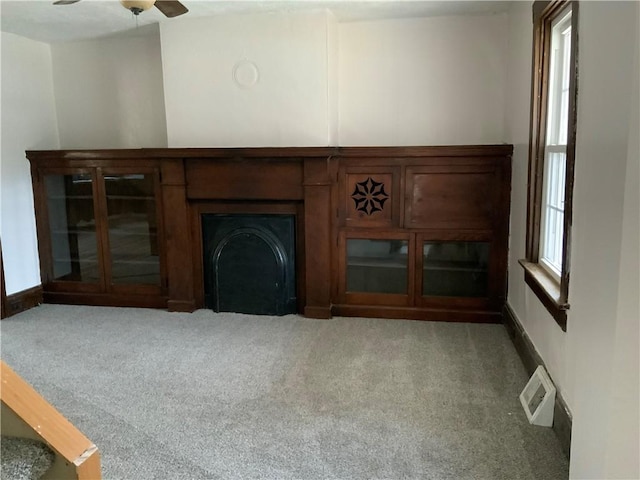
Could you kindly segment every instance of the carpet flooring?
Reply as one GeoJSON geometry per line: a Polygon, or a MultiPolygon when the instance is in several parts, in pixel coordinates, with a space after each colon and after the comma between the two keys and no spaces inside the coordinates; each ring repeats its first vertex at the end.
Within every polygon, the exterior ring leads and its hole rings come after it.
{"type": "Polygon", "coordinates": [[[214,313],[203,309],[187,315],[146,309],[43,305],[0,322],[1,357],[91,439],[100,449],[104,479],[471,479],[567,479],[569,465],[551,428],[530,426],[517,398],[528,378],[503,326],[355,318],[315,320],[294,316],[273,317],[214,313]]]}

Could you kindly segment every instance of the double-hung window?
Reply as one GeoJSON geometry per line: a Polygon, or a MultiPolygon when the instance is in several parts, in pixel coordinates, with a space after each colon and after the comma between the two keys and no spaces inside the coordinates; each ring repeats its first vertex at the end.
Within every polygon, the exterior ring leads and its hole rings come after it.
{"type": "Polygon", "coordinates": [[[562,328],[566,329],[566,311],[569,307],[568,296],[573,174],[575,159],[577,42],[578,2],[564,0],[548,2],[534,2],[533,11],[534,21],[533,66],[529,168],[527,237],[526,259],[521,262],[525,269],[525,280],[562,328]]]}

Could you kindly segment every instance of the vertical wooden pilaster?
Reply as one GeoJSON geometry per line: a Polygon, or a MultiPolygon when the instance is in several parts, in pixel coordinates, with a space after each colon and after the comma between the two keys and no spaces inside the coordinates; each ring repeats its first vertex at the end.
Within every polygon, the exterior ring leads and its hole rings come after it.
{"type": "Polygon", "coordinates": [[[167,283],[169,299],[167,305],[168,311],[189,312],[195,311],[194,282],[194,275],[192,263],[192,245],[189,210],[186,194],[186,184],[184,168],[184,163],[182,159],[162,159],[161,164],[161,176],[162,202],[164,229],[164,239],[166,251],[167,283]]]}
{"type": "Polygon", "coordinates": [[[331,182],[329,174],[329,160],[325,158],[305,158],[304,163],[304,201],[305,237],[306,304],[304,308],[304,316],[314,318],[331,318],[331,214],[331,182]]]}

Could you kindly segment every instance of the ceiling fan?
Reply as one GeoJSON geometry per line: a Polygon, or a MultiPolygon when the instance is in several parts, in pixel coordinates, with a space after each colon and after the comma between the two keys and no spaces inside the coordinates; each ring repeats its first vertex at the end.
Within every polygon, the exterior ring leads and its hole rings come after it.
{"type": "MultiPolygon", "coordinates": [[[[188,12],[188,10],[180,1],[166,0],[120,0],[121,4],[136,15],[138,15],[144,11],[149,9],[155,5],[165,16],[170,18],[178,16],[188,12]]],[[[81,0],[58,0],[52,3],[55,5],[70,5],[78,2],[81,0]]]]}

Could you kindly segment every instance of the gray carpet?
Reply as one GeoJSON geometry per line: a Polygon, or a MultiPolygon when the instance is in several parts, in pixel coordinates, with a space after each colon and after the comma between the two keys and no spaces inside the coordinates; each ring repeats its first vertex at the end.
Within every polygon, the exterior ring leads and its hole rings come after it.
{"type": "Polygon", "coordinates": [[[294,316],[266,317],[198,311],[192,314],[176,314],[158,310],[44,305],[0,322],[2,358],[100,447],[104,479],[367,479],[567,479],[568,463],[551,429],[529,425],[517,398],[528,378],[503,326],[350,318],[314,320],[294,316]]]}
{"type": "Polygon", "coordinates": [[[55,454],[45,443],[30,439],[2,435],[0,438],[0,473],[5,480],[38,480],[53,465],[55,458],[55,454]]]}

